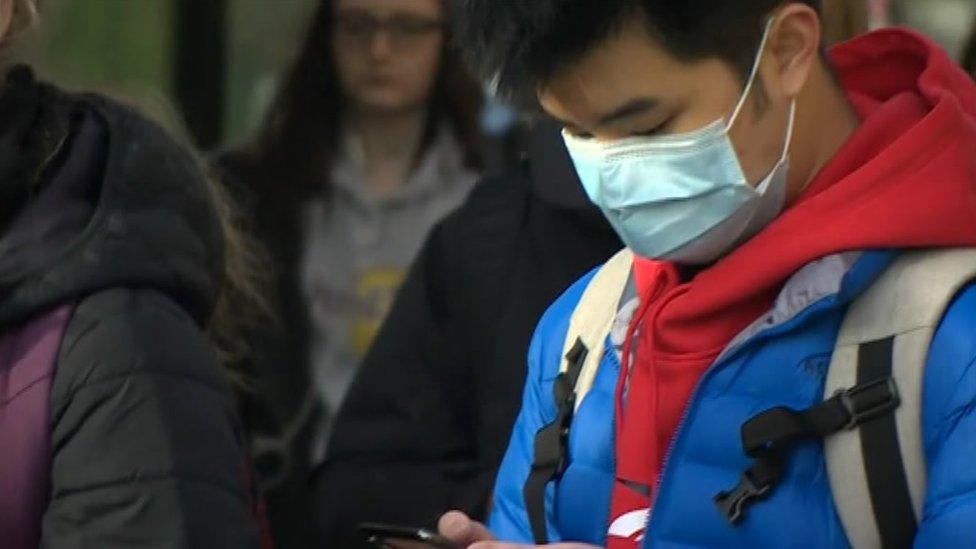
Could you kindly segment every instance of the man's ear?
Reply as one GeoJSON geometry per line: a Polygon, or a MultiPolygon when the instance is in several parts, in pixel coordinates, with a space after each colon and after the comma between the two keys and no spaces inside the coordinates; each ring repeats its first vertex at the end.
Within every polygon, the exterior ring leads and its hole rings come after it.
{"type": "Polygon", "coordinates": [[[775,22],[770,30],[769,49],[773,62],[766,65],[767,76],[766,82],[777,84],[772,92],[788,98],[795,98],[806,85],[812,70],[820,55],[822,40],[820,18],[816,11],[808,5],[792,2],[777,13],[775,22]]]}

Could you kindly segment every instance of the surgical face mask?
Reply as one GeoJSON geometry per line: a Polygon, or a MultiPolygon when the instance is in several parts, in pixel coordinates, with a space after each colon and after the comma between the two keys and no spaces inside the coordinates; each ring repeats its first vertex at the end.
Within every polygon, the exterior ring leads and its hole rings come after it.
{"type": "Polygon", "coordinates": [[[688,264],[710,264],[763,228],[780,214],[785,203],[788,168],[788,153],[795,115],[795,100],[791,103],[783,153],[768,175],[754,187],[749,184],[729,136],[729,131],[743,108],[754,85],[771,26],[771,21],[764,33],[757,56],[743,93],[727,123],[721,119],[697,131],[678,135],[630,138],[605,143],[579,138],[564,131],[565,141],[587,195],[602,211],[627,246],[639,256],[688,264]]]}

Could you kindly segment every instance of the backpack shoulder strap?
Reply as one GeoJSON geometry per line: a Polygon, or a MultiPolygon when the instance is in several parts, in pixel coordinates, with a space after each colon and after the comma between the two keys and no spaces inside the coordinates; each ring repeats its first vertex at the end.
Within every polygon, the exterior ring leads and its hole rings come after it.
{"type": "Polygon", "coordinates": [[[630,250],[624,249],[613,257],[598,271],[585,290],[571,318],[564,344],[562,362],[560,368],[560,373],[571,372],[572,366],[573,348],[581,341],[587,351],[586,357],[573,384],[575,389],[575,407],[578,408],[585,396],[592,387],[601,360],[606,339],[610,333],[620,305],[620,301],[631,275],[634,256],[630,250]]]}
{"type": "Polygon", "coordinates": [[[534,442],[534,460],[522,492],[535,543],[543,545],[549,542],[545,504],[545,488],[553,480],[559,478],[566,465],[565,458],[569,427],[574,413],[592,386],[603,355],[604,343],[612,328],[620,300],[630,276],[634,255],[628,250],[623,250],[610,259],[592,278],[576,306],[570,321],[564,344],[559,373],[553,389],[557,410],[556,420],[537,431],[534,442]]]}
{"type": "Polygon", "coordinates": [[[903,253],[870,288],[851,305],[843,321],[829,368],[824,392],[825,398],[850,395],[849,402],[866,395],[882,383],[893,387],[897,395],[897,409],[858,409],[851,428],[825,438],[825,455],[830,484],[835,504],[851,545],[856,548],[876,548],[911,547],[921,515],[926,487],[926,468],[921,428],[921,405],[924,370],[931,341],[946,310],[957,293],[976,277],[976,249],[951,249],[903,253]]]}

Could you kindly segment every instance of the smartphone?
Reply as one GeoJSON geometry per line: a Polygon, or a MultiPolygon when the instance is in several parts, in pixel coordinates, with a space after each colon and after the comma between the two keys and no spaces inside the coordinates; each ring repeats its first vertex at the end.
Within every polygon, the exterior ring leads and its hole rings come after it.
{"type": "Polygon", "coordinates": [[[382,549],[416,548],[443,549],[459,549],[457,545],[445,538],[432,531],[422,528],[400,526],[383,524],[365,523],[359,525],[357,529],[362,533],[368,543],[382,549]]]}

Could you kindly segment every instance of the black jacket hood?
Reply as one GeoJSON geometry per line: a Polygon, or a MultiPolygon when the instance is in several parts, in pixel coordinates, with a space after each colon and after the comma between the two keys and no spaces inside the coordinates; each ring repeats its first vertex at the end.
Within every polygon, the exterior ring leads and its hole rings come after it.
{"type": "Polygon", "coordinates": [[[223,235],[206,173],[198,159],[157,125],[128,108],[96,95],[71,95],[35,81],[27,67],[11,69],[0,92],[0,200],[8,207],[0,209],[0,327],[19,322],[59,304],[113,287],[147,287],[164,291],[201,324],[207,322],[219,294],[223,268],[223,235]]]}

